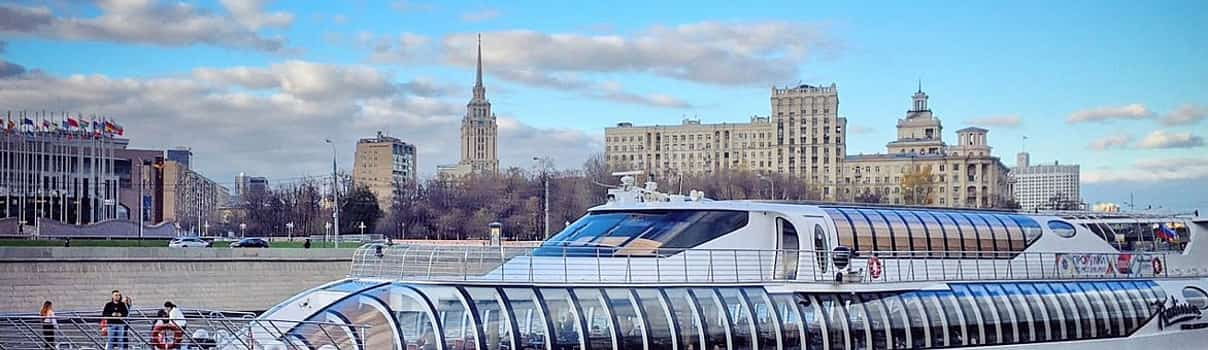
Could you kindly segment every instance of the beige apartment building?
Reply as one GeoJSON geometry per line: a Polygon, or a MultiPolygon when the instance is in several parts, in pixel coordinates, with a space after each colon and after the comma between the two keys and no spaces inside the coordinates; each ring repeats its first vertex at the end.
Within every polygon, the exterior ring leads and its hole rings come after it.
{"type": "Polygon", "coordinates": [[[163,222],[175,222],[182,232],[189,232],[195,234],[208,232],[208,227],[221,221],[219,209],[230,201],[230,195],[228,189],[189,168],[185,164],[165,159],[162,164],[163,188],[163,222]]]}
{"type": "Polygon", "coordinates": [[[386,136],[379,131],[375,138],[361,138],[357,143],[354,161],[353,176],[353,183],[358,186],[366,186],[375,196],[382,211],[388,212],[395,197],[403,186],[412,186],[416,184],[416,149],[414,145],[404,142],[397,138],[386,136]]]}
{"type": "Polygon", "coordinates": [[[657,177],[681,174],[708,174],[730,169],[741,169],[765,173],[779,173],[800,178],[815,186],[825,199],[835,199],[837,181],[841,175],[845,147],[846,119],[838,117],[838,93],[835,84],[828,86],[803,85],[771,89],[770,103],[772,114],[767,117],[752,116],[749,123],[725,123],[709,124],[688,118],[680,125],[635,126],[631,123],[621,123],[605,129],[605,156],[612,167],[619,169],[647,171],[657,177]]]}
{"type": "Polygon", "coordinates": [[[897,123],[897,140],[887,143],[887,153],[845,156],[842,194],[838,198],[843,201],[864,201],[875,200],[885,204],[919,205],[949,207],[984,208],[1003,207],[1011,197],[1007,179],[1008,168],[993,153],[987,141],[988,129],[973,127],[957,130],[957,144],[949,145],[943,141],[941,120],[927,107],[928,97],[920,88],[912,97],[912,108],[897,123]]]}

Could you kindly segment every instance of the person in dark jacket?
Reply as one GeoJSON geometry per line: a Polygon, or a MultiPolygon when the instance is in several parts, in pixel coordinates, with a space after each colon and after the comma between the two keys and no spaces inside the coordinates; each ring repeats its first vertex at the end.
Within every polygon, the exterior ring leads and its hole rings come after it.
{"type": "Polygon", "coordinates": [[[129,314],[129,310],[128,306],[123,300],[120,290],[113,290],[111,293],[111,301],[105,304],[102,315],[103,320],[107,323],[106,328],[107,335],[106,340],[106,350],[112,350],[123,349],[126,347],[125,340],[125,332],[126,328],[125,319],[129,314]]]}

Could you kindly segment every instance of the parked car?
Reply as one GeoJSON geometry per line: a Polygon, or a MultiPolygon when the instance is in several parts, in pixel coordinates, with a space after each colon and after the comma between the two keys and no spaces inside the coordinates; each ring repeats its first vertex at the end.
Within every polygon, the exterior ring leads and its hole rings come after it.
{"type": "Polygon", "coordinates": [[[232,248],[269,248],[269,242],[266,240],[258,238],[245,238],[235,242],[231,243],[230,246],[232,248]]]}
{"type": "Polygon", "coordinates": [[[202,248],[211,247],[212,243],[205,240],[199,237],[179,237],[171,240],[168,246],[175,248],[190,248],[195,247],[202,248]]]}

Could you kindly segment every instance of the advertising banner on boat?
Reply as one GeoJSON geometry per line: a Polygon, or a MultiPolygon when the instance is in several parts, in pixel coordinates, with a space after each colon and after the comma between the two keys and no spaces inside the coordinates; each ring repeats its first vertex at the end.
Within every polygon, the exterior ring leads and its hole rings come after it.
{"type": "Polygon", "coordinates": [[[1069,253],[1060,253],[1056,255],[1057,269],[1061,275],[1072,276],[1135,276],[1152,275],[1160,268],[1150,262],[1159,258],[1154,256],[1123,253],[1119,254],[1069,253]]]}

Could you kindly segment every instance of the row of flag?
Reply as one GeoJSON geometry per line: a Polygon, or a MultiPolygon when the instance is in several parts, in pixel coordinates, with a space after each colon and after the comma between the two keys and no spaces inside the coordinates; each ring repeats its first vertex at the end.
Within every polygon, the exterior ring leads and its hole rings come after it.
{"type": "Polygon", "coordinates": [[[41,119],[40,123],[36,123],[31,117],[19,117],[15,122],[10,113],[3,125],[5,133],[24,132],[28,133],[37,132],[58,132],[91,134],[96,137],[124,136],[124,128],[112,120],[104,119],[85,120],[83,116],[76,118],[66,116],[57,121],[52,121],[48,119],[41,119]]]}

